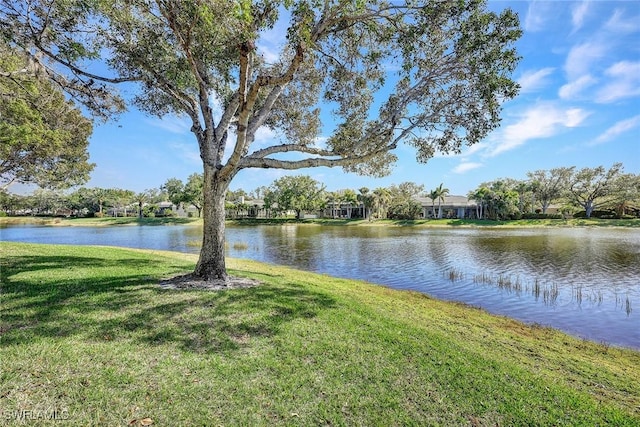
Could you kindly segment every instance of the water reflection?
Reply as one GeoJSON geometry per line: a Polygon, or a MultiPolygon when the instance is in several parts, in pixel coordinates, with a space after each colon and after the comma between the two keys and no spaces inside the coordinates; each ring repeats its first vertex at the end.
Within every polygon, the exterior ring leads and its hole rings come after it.
{"type": "MultiPolygon", "coordinates": [[[[414,229],[410,228],[305,226],[291,224],[281,226],[231,227],[227,231],[227,254],[232,257],[249,258],[344,277],[362,279],[397,288],[421,291],[440,298],[461,301],[522,320],[556,327],[578,336],[619,345],[640,348],[640,229],[526,229],[504,230],[469,229],[414,229]]],[[[198,253],[202,228],[190,226],[134,226],[105,228],[10,227],[0,230],[0,239],[49,243],[98,244],[169,250],[198,253]]]]}

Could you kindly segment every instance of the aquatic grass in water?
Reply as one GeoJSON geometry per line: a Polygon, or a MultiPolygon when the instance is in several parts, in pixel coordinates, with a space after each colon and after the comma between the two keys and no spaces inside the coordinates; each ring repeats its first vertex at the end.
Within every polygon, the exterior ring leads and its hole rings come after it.
{"type": "Polygon", "coordinates": [[[582,286],[579,286],[575,288],[575,292],[574,293],[575,299],[578,305],[581,305],[582,303],[582,286]]]}
{"type": "Polygon", "coordinates": [[[539,279],[537,278],[536,278],[533,285],[532,293],[536,299],[538,299],[540,295],[541,289],[541,284],[539,279]]]}
{"type": "Polygon", "coordinates": [[[233,242],[231,245],[229,242],[225,242],[225,250],[227,250],[227,251],[231,248],[233,248],[233,250],[240,251],[248,250],[249,246],[246,242],[233,242]]]}
{"type": "MultiPolygon", "coordinates": [[[[525,292],[530,294],[537,300],[541,299],[545,305],[555,305],[561,293],[560,286],[556,283],[544,283],[537,277],[531,282],[525,282],[518,275],[514,278],[509,275],[500,274],[496,276],[485,272],[473,275],[473,282],[478,284],[493,285],[508,292],[514,292],[518,293],[525,292]]],[[[581,305],[583,300],[595,304],[601,305],[604,301],[604,293],[600,290],[593,290],[589,293],[584,291],[582,285],[572,288],[571,293],[571,301],[575,301],[576,305],[581,305]]],[[[616,305],[623,307],[629,315],[631,311],[631,304],[627,295],[627,302],[620,297],[616,296],[616,305]]]]}
{"type": "Polygon", "coordinates": [[[543,294],[543,300],[545,304],[553,305],[555,304],[559,294],[559,290],[557,284],[553,284],[549,287],[544,289],[543,294]]]}
{"type": "Polygon", "coordinates": [[[234,250],[243,251],[243,250],[247,250],[249,247],[250,246],[246,243],[244,242],[234,242],[233,245],[232,244],[234,250]]]}
{"type": "Polygon", "coordinates": [[[445,276],[448,276],[449,280],[453,282],[464,279],[464,274],[462,270],[454,268],[452,268],[445,273],[445,276]]]}
{"type": "Polygon", "coordinates": [[[473,278],[474,283],[489,284],[493,284],[494,282],[492,276],[486,273],[487,272],[481,272],[483,273],[474,275],[474,280],[473,278]]]}

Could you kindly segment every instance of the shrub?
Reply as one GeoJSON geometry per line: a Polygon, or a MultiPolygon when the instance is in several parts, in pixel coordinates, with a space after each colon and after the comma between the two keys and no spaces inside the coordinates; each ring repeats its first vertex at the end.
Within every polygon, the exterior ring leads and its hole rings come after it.
{"type": "Polygon", "coordinates": [[[406,202],[390,206],[388,210],[388,218],[398,220],[412,220],[417,219],[420,215],[422,208],[420,204],[414,201],[408,201],[406,202]]]}
{"type": "MultiPolygon", "coordinates": [[[[617,214],[613,211],[609,210],[594,210],[591,214],[591,218],[610,219],[615,219],[619,218],[617,214]]],[[[586,213],[585,211],[581,211],[574,214],[574,218],[586,218],[586,213]]]]}

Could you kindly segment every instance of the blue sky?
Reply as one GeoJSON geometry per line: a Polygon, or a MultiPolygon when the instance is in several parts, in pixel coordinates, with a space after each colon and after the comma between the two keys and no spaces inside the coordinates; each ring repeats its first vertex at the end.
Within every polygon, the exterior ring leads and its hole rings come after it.
{"type": "MultiPolygon", "coordinates": [[[[517,45],[522,59],[514,76],[522,86],[520,95],[504,105],[502,126],[479,144],[465,148],[461,155],[437,156],[425,164],[417,164],[412,147],[402,146],[396,151],[399,160],[390,176],[378,179],[346,174],[339,168],[318,168],[294,171],[252,169],[241,171],[231,185],[232,189],[253,190],[287,174],[304,174],[324,183],[328,190],[365,187],[374,188],[409,181],[423,184],[427,191],[442,183],[454,194],[465,195],[481,183],[505,177],[525,180],[527,171],[565,166],[592,167],[622,162],[626,172],[640,173],[640,1],[490,1],[489,7],[495,10],[511,7],[519,14],[524,33],[517,45]]],[[[197,144],[187,121],[178,117],[154,118],[132,110],[114,122],[96,126],[89,147],[91,158],[97,165],[87,186],[130,189],[138,192],[148,188],[157,188],[172,176],[184,180],[193,172],[202,172],[197,144]]],[[[277,30],[266,35],[261,47],[266,57],[277,49],[282,32],[277,30]]],[[[256,144],[280,143],[279,136],[266,129],[259,133],[256,144]]]]}

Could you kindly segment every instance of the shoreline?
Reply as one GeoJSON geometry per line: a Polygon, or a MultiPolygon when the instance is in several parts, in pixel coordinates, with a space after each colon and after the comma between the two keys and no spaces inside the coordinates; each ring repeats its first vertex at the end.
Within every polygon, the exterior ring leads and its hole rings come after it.
{"type": "MultiPolygon", "coordinates": [[[[242,219],[227,219],[225,224],[233,226],[280,225],[346,226],[351,227],[404,227],[427,228],[562,228],[589,227],[626,228],[640,228],[640,219],[606,219],[590,218],[554,219],[526,219],[502,221],[462,219],[394,220],[334,219],[303,219],[299,220],[291,218],[256,219],[246,218],[242,219]]],[[[147,225],[151,226],[172,225],[186,225],[197,226],[202,225],[202,218],[181,218],[169,217],[147,218],[125,217],[79,218],[41,217],[20,216],[16,217],[0,217],[0,227],[13,225],[54,226],[76,226],[95,227],[147,225]]]]}

